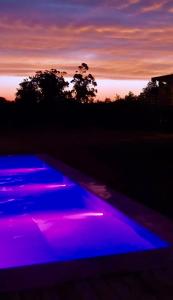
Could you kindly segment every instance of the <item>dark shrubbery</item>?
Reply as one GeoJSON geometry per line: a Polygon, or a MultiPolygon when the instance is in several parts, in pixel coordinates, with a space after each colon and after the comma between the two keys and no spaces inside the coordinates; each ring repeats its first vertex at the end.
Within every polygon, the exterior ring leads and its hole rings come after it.
{"type": "Polygon", "coordinates": [[[139,96],[136,96],[131,92],[122,99],[118,94],[113,102],[107,97],[104,103],[100,101],[94,102],[97,92],[96,88],[97,84],[93,75],[89,74],[89,67],[84,62],[78,68],[71,82],[72,86],[71,91],[69,88],[69,82],[63,77],[67,74],[54,69],[43,71],[39,71],[33,76],[21,82],[17,90],[15,102],[7,102],[4,98],[0,97],[0,130],[18,128],[20,129],[31,128],[101,128],[133,130],[173,130],[173,107],[166,107],[160,106],[154,102],[158,92],[158,87],[149,82],[147,86],[139,96]]]}
{"type": "Polygon", "coordinates": [[[25,105],[13,102],[0,105],[0,128],[4,129],[17,128],[85,128],[107,128],[111,129],[140,130],[173,130],[173,107],[161,107],[136,101],[137,102],[128,103],[124,101],[109,103],[102,103],[82,104],[66,101],[68,102],[49,105],[44,103],[29,105],[25,105]]]}

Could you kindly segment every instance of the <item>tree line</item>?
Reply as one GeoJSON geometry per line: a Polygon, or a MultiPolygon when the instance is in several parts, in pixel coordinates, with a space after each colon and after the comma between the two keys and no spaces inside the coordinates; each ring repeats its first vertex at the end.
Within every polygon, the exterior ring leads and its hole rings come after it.
{"type": "Polygon", "coordinates": [[[36,104],[43,103],[51,105],[58,103],[62,103],[65,101],[74,101],[78,103],[93,103],[96,96],[97,90],[97,84],[93,75],[89,73],[89,69],[88,64],[82,63],[78,68],[74,75],[70,83],[66,80],[65,78],[66,72],[62,72],[55,69],[48,70],[42,71],[37,71],[35,75],[28,78],[21,82],[17,91],[15,101],[18,103],[32,104],[36,104]],[[71,82],[72,88],[70,89],[68,88],[71,82]]]}
{"type": "MultiPolygon", "coordinates": [[[[15,99],[15,103],[26,105],[31,105],[43,103],[47,105],[62,104],[66,102],[84,104],[99,103],[103,101],[96,100],[97,90],[97,83],[94,76],[89,72],[89,68],[86,63],[82,63],[78,68],[78,69],[73,76],[72,80],[69,82],[64,78],[68,73],[59,71],[57,69],[53,69],[42,71],[37,71],[34,76],[30,76],[22,81],[17,89],[15,99]]],[[[117,101],[123,101],[127,102],[142,101],[146,103],[153,103],[157,97],[159,87],[155,84],[157,83],[149,82],[148,84],[138,96],[131,91],[123,97],[120,97],[117,93],[114,98],[115,99],[105,98],[104,102],[109,103],[117,101]]],[[[0,97],[0,103],[3,104],[6,102],[6,98],[0,97]]]]}
{"type": "Polygon", "coordinates": [[[90,72],[87,64],[82,63],[73,76],[70,83],[66,79],[66,73],[54,69],[42,71],[37,71],[34,75],[27,78],[20,83],[17,89],[16,96],[14,101],[8,101],[0,96],[0,130],[31,129],[49,128],[53,129],[72,128],[107,128],[111,129],[154,130],[173,130],[173,107],[162,107],[158,105],[156,101],[159,92],[159,88],[154,82],[149,82],[138,96],[130,92],[122,98],[117,94],[113,100],[107,98],[103,101],[96,100],[97,90],[97,83],[94,76],[90,72]]]}

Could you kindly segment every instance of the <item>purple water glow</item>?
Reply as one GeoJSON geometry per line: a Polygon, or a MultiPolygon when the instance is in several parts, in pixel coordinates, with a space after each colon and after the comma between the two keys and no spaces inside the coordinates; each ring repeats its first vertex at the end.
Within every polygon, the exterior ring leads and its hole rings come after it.
{"type": "Polygon", "coordinates": [[[0,158],[0,239],[1,243],[0,252],[0,269],[44,263],[73,260],[77,259],[101,256],[113,255],[123,253],[155,249],[167,246],[167,243],[144,228],[128,218],[118,210],[114,208],[93,194],[73,182],[59,172],[53,169],[40,160],[33,156],[16,156],[10,157],[0,158]]]}
{"type": "Polygon", "coordinates": [[[17,175],[26,174],[38,172],[46,170],[46,168],[16,168],[18,169],[14,168],[16,169],[4,169],[0,170],[0,176],[10,176],[17,175]]]}

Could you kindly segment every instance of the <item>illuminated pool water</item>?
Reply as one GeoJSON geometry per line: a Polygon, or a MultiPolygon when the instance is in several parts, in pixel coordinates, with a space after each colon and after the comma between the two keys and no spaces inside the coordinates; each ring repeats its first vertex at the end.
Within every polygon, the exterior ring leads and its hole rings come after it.
{"type": "Polygon", "coordinates": [[[60,172],[54,169],[35,156],[9,156],[5,157],[0,157],[0,240],[1,244],[0,251],[0,269],[53,262],[74,260],[84,258],[103,256],[161,248],[167,246],[167,243],[124,215],[122,213],[69,179],[60,172]]]}

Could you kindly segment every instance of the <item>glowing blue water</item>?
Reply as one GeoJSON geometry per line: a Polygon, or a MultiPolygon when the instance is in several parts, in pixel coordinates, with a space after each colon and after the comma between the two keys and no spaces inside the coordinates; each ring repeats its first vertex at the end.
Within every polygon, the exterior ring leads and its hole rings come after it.
{"type": "Polygon", "coordinates": [[[168,244],[138,224],[129,219],[119,211],[72,181],[61,173],[46,164],[35,156],[7,156],[5,157],[0,157],[0,239],[1,243],[0,252],[0,268],[7,268],[41,263],[45,263],[57,261],[66,261],[75,259],[109,255],[155,249],[168,246],[168,244]]]}

